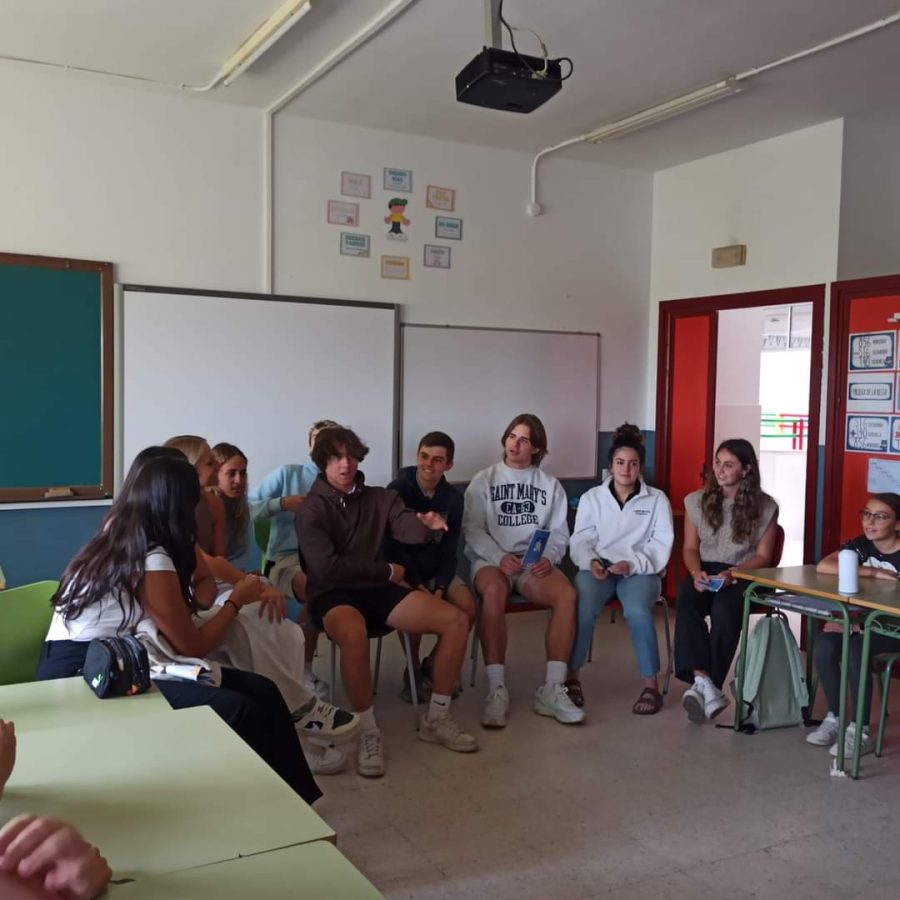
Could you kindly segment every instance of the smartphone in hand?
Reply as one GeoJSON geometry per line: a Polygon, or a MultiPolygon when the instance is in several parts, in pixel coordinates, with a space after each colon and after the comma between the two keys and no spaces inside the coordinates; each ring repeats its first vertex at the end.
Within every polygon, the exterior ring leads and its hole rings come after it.
{"type": "Polygon", "coordinates": [[[713,576],[708,578],[705,583],[707,590],[717,592],[725,586],[726,578],[721,576],[713,576]]]}

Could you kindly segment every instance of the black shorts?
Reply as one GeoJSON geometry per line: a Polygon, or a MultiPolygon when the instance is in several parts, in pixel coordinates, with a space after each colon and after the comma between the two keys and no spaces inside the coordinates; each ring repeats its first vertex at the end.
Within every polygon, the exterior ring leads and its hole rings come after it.
{"type": "Polygon", "coordinates": [[[310,614],[314,624],[321,628],[325,615],[332,609],[339,606],[349,606],[357,610],[363,615],[368,629],[386,628],[386,621],[395,607],[415,589],[390,583],[382,587],[353,590],[354,591],[336,590],[316,598],[310,605],[310,614]]]}

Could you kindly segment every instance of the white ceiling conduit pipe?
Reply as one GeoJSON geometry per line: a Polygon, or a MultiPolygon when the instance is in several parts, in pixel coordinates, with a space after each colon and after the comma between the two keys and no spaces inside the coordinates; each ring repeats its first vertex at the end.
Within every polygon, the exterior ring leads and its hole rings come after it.
{"type": "Polygon", "coordinates": [[[752,68],[738,74],[639,111],[612,122],[599,126],[591,131],[543,149],[534,156],[531,171],[531,195],[525,211],[531,216],[538,216],[543,212],[537,198],[537,186],[538,164],[545,156],[577,143],[601,143],[655,124],[742,90],[742,82],[759,74],[823,51],[889,26],[900,21],[899,12],[809,48],[760,66],[752,68]]]}
{"type": "Polygon", "coordinates": [[[274,225],[273,190],[274,153],[273,138],[273,117],[283,108],[386,27],[417,0],[393,0],[387,6],[356,33],[341,44],[309,71],[291,88],[266,109],[263,131],[264,149],[264,277],[264,291],[269,292],[273,291],[274,250],[273,239],[274,225]]]}

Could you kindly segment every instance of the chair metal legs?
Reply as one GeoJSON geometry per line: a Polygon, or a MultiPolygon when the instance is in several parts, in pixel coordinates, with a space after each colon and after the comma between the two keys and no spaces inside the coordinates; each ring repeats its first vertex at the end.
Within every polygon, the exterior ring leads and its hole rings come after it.
{"type": "MultiPolygon", "coordinates": [[[[668,693],[671,677],[674,672],[674,666],[671,631],[670,614],[668,603],[665,597],[661,595],[656,602],[661,604],[664,610],[664,627],[666,643],[667,657],[662,694],[665,695],[668,693]]],[[[587,659],[587,663],[592,661],[592,655],[594,639],[594,635],[592,632],[587,659]]],[[[615,623],[615,609],[611,609],[610,623],[615,623]]]]}
{"type": "MultiPolygon", "coordinates": [[[[408,633],[400,632],[406,658],[408,674],[410,679],[410,687],[414,717],[417,730],[419,722],[419,704],[414,667],[412,661],[411,650],[408,633]]],[[[373,672],[373,696],[377,694],[381,662],[383,634],[369,637],[370,643],[373,638],[376,642],[376,649],[375,664],[373,672]]],[[[329,702],[334,706],[334,696],[337,673],[337,645],[331,640],[331,671],[330,694],[329,702]]]]}

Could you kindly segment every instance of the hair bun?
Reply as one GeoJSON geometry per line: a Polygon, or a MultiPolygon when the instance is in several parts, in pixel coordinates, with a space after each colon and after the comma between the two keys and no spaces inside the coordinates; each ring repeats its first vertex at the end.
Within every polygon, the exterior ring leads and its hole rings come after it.
{"type": "Polygon", "coordinates": [[[636,443],[642,446],[644,442],[641,430],[635,425],[626,422],[621,425],[615,430],[612,440],[613,445],[620,444],[626,442],[629,444],[636,443]]]}

